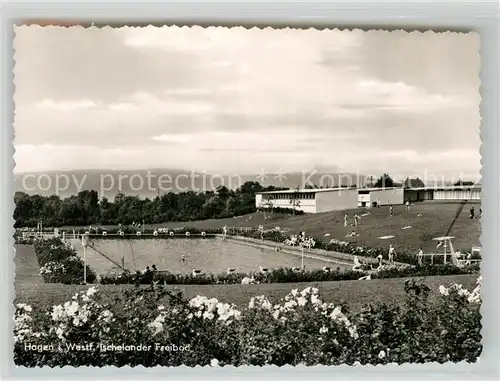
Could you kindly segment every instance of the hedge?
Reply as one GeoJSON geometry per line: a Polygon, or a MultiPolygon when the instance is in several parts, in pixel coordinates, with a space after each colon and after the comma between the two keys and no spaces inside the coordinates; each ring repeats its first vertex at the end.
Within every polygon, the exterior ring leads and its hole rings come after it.
{"type": "Polygon", "coordinates": [[[401,304],[374,303],[357,312],[351,312],[345,303],[336,305],[323,302],[318,289],[309,287],[302,290],[294,290],[274,306],[264,295],[250,299],[247,308],[239,310],[235,306],[201,296],[188,300],[181,294],[171,292],[161,287],[142,288],[127,290],[110,303],[93,287],[76,295],[64,305],[42,307],[35,309],[25,304],[15,305],[14,361],[17,366],[35,367],[42,366],[146,366],[215,366],[312,365],[371,364],[375,365],[434,362],[476,362],[482,350],[481,340],[480,285],[471,292],[458,285],[440,288],[441,294],[430,300],[430,288],[414,281],[406,281],[405,286],[406,298],[401,304]],[[164,297],[169,298],[165,306],[159,303],[164,297]]]}
{"type": "MultiPolygon", "coordinates": [[[[84,266],[84,262],[77,254],[70,244],[58,238],[52,238],[50,239],[38,239],[34,241],[34,247],[38,262],[40,266],[40,273],[45,283],[83,284],[84,266]]],[[[87,265],[86,267],[87,283],[94,283],[97,279],[96,273],[87,265]]]]}
{"type": "Polygon", "coordinates": [[[372,279],[415,277],[472,274],[479,273],[479,265],[458,267],[449,264],[445,265],[431,265],[419,267],[406,265],[384,266],[378,271],[370,271],[335,268],[327,271],[321,269],[305,270],[286,268],[273,269],[266,272],[236,273],[203,274],[176,274],[165,272],[156,273],[152,271],[146,273],[125,271],[106,275],[101,277],[99,283],[104,284],[146,284],[157,283],[175,285],[194,284],[198,285],[219,284],[241,284],[245,278],[250,279],[255,283],[288,283],[334,281],[357,280],[370,274],[372,279]]]}

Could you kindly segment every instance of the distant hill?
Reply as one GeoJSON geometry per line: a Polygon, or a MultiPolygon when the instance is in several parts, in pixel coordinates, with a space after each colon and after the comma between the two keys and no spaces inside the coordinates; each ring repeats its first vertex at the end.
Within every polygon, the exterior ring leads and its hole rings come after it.
{"type": "Polygon", "coordinates": [[[178,193],[186,191],[201,192],[215,190],[218,186],[223,185],[234,190],[247,181],[259,182],[263,186],[273,186],[289,188],[306,187],[329,187],[354,185],[364,183],[365,177],[347,173],[324,173],[318,172],[298,173],[300,172],[281,174],[273,173],[258,175],[217,175],[178,169],[146,169],[144,170],[83,170],[19,173],[14,174],[15,191],[48,196],[56,194],[64,198],[85,190],[97,190],[100,197],[105,196],[112,199],[119,192],[129,195],[137,195],[143,198],[151,198],[161,194],[171,192],[178,193]]]}

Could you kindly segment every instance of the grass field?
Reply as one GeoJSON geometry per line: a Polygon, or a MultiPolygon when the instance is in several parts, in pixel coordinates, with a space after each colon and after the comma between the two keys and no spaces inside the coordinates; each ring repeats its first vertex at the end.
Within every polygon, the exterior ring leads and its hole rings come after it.
{"type": "MultiPolygon", "coordinates": [[[[199,229],[219,229],[224,226],[233,227],[251,227],[256,228],[262,224],[266,230],[278,226],[289,230],[289,234],[296,234],[304,230],[308,235],[325,240],[333,238],[346,241],[355,242],[372,247],[380,247],[387,248],[389,243],[393,243],[397,250],[416,253],[421,245],[425,252],[436,252],[436,242],[431,239],[444,235],[451,224],[459,208],[459,203],[422,202],[411,206],[411,212],[406,212],[404,205],[398,205],[394,207],[394,216],[389,216],[388,207],[373,208],[369,209],[369,215],[362,217],[358,227],[351,226],[343,227],[343,214],[348,213],[350,224],[355,213],[362,215],[368,211],[364,208],[360,208],[351,210],[299,215],[298,216],[266,213],[266,220],[263,213],[257,213],[231,218],[184,222],[168,222],[163,224],[147,225],[149,227],[165,227],[174,228],[191,227],[199,229]],[[378,237],[394,235],[392,240],[383,240],[378,237]],[[347,234],[354,231],[358,233],[357,237],[346,237],[347,234]],[[401,229],[407,226],[413,226],[409,229],[401,229]]],[[[456,237],[453,242],[455,250],[470,250],[471,246],[480,245],[480,219],[468,219],[470,204],[465,206],[449,234],[456,237]]],[[[474,206],[477,211],[480,206],[476,203],[474,206]]],[[[107,225],[101,227],[106,228],[117,227],[107,225]]]]}
{"type": "MultiPolygon", "coordinates": [[[[189,298],[199,295],[217,298],[220,302],[234,303],[241,308],[247,306],[248,302],[252,296],[265,295],[274,303],[295,288],[300,290],[309,286],[318,287],[324,301],[333,302],[348,301],[349,308],[356,310],[366,304],[379,301],[389,303],[401,303],[404,296],[404,286],[405,278],[399,279],[385,279],[365,281],[351,281],[300,283],[261,284],[253,285],[198,285],[166,286],[171,289],[180,290],[189,298]]],[[[43,284],[18,284],[16,288],[16,303],[24,302],[35,307],[49,306],[69,301],[76,292],[86,289],[88,287],[77,285],[43,284]]],[[[447,286],[454,282],[462,284],[469,290],[473,289],[477,278],[476,274],[451,276],[421,278],[432,290],[433,295],[437,295],[439,285],[447,286]]],[[[99,289],[103,292],[107,300],[112,301],[127,288],[133,288],[133,285],[98,285],[99,289]]]]}
{"type": "MultiPolygon", "coordinates": [[[[444,235],[452,222],[459,208],[459,203],[446,203],[424,202],[413,205],[410,212],[406,212],[405,206],[394,206],[394,216],[389,216],[388,207],[372,208],[369,215],[362,218],[358,227],[344,227],[343,222],[344,211],[309,214],[297,216],[273,214],[270,218],[264,220],[264,213],[260,213],[225,219],[188,222],[170,222],[160,225],[171,228],[186,227],[192,227],[200,229],[218,229],[226,225],[230,227],[257,227],[262,224],[266,229],[277,227],[290,229],[290,235],[303,231],[316,238],[327,240],[334,238],[339,240],[354,241],[372,247],[380,247],[387,248],[390,243],[394,243],[396,250],[403,252],[416,253],[421,245],[425,252],[436,252],[436,242],[432,238],[444,235]],[[395,239],[387,240],[378,239],[380,236],[394,235],[395,239]],[[345,236],[354,230],[360,236],[349,238],[345,236]],[[403,230],[404,226],[412,226],[412,228],[403,230]]],[[[480,219],[468,219],[470,205],[466,205],[457,220],[450,234],[456,238],[452,241],[456,250],[469,251],[473,245],[480,245],[480,219]]],[[[354,213],[360,215],[366,213],[366,209],[347,210],[351,223],[354,213]]],[[[475,203],[474,208],[478,210],[479,206],[475,203]]]]}
{"type": "Polygon", "coordinates": [[[43,283],[43,280],[39,272],[40,268],[33,248],[26,245],[15,245],[15,256],[14,260],[15,266],[15,284],[36,284],[43,283]]]}
{"type": "MultiPolygon", "coordinates": [[[[403,285],[406,279],[399,279],[385,279],[365,281],[352,281],[330,282],[264,284],[254,285],[195,285],[167,286],[173,289],[181,290],[189,297],[200,295],[217,298],[221,301],[234,303],[241,307],[246,305],[251,297],[264,294],[269,297],[271,301],[276,301],[284,296],[294,288],[302,289],[308,286],[318,287],[326,301],[337,302],[341,300],[347,300],[352,309],[359,308],[363,305],[371,302],[382,301],[390,303],[400,301],[404,295],[403,285]]],[[[23,302],[36,306],[40,306],[58,304],[70,300],[73,294],[87,287],[78,285],[44,284],[38,273],[39,267],[33,250],[21,250],[24,245],[20,245],[15,257],[16,271],[16,280],[15,284],[16,292],[16,303],[23,302]]],[[[424,279],[427,285],[436,293],[440,284],[447,285],[455,282],[460,283],[469,289],[473,288],[477,275],[458,275],[455,276],[428,277],[424,279]]],[[[127,288],[134,287],[133,285],[97,285],[111,301],[127,288]]]]}
{"type": "MultiPolygon", "coordinates": [[[[161,225],[173,228],[187,226],[201,229],[220,228],[225,225],[232,227],[256,227],[263,224],[265,228],[273,228],[277,226],[290,229],[290,235],[304,230],[311,236],[326,239],[335,238],[340,240],[355,241],[373,247],[387,247],[390,241],[377,239],[385,235],[397,236],[391,241],[396,245],[396,250],[414,252],[421,245],[426,252],[436,251],[435,243],[432,238],[445,234],[457,211],[459,204],[447,203],[421,203],[413,206],[411,212],[406,212],[404,206],[395,206],[395,215],[391,218],[386,207],[370,209],[370,215],[362,218],[357,228],[343,226],[343,212],[330,212],[310,215],[292,216],[274,215],[264,221],[264,214],[260,213],[228,219],[199,221],[184,223],[168,223],[161,225]],[[349,239],[344,236],[355,229],[359,236],[349,239]],[[404,225],[413,227],[403,230],[404,225]]],[[[182,286],[171,286],[185,292],[189,298],[199,294],[217,298],[222,301],[235,303],[240,306],[246,305],[250,297],[265,294],[272,300],[279,299],[295,288],[304,288],[310,285],[318,287],[327,301],[337,302],[341,300],[348,300],[351,308],[358,308],[367,303],[376,301],[399,302],[404,294],[403,288],[405,279],[384,279],[380,280],[289,284],[182,286]]],[[[19,250],[15,260],[16,266],[16,302],[25,302],[36,306],[59,303],[69,300],[73,294],[85,287],[54,284],[44,284],[38,274],[38,264],[35,256],[27,251],[19,250]]],[[[455,236],[454,245],[456,250],[470,250],[471,246],[480,244],[480,219],[472,220],[468,218],[468,206],[466,206],[453,227],[451,235],[455,236]]],[[[461,275],[459,276],[429,277],[424,280],[436,293],[440,284],[448,285],[455,282],[461,283],[470,290],[475,283],[477,275],[461,275]]],[[[99,286],[109,298],[119,295],[124,288],[133,286],[111,286],[99,286]]],[[[355,213],[362,214],[366,211],[359,209],[346,212],[351,216],[355,213]]]]}
{"type": "MultiPolygon", "coordinates": [[[[222,220],[216,220],[198,221],[184,224],[180,223],[167,224],[174,227],[187,225],[202,229],[217,228],[227,225],[236,227],[264,225],[265,229],[277,226],[290,229],[290,233],[294,234],[303,231],[312,236],[325,239],[334,238],[339,240],[354,241],[372,247],[388,247],[390,241],[377,238],[388,235],[396,236],[391,240],[395,245],[396,250],[407,252],[417,252],[420,245],[425,252],[436,251],[436,242],[432,238],[444,235],[456,215],[459,205],[452,203],[420,203],[412,206],[410,213],[406,211],[404,206],[395,206],[394,216],[389,216],[388,207],[372,208],[369,215],[362,218],[358,227],[344,227],[343,222],[344,211],[302,215],[298,216],[284,216],[276,215],[264,221],[264,213],[256,213],[252,215],[222,220]],[[346,234],[355,230],[359,236],[351,238],[346,238],[346,234]],[[404,226],[412,226],[412,228],[403,230],[404,226]]],[[[470,250],[471,246],[480,244],[480,219],[471,220],[468,216],[469,207],[465,207],[458,218],[450,234],[456,237],[453,242],[456,250],[470,250]]],[[[356,213],[360,215],[365,213],[365,209],[347,210],[348,215],[352,217],[356,213]]]]}

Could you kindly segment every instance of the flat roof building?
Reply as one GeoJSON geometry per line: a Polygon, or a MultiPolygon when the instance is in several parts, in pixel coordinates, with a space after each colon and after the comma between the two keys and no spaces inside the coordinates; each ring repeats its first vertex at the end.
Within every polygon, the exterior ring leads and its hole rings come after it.
{"type": "Polygon", "coordinates": [[[388,188],[358,188],[354,187],[348,188],[303,189],[262,192],[257,193],[255,200],[257,209],[268,208],[285,208],[299,210],[305,213],[317,213],[353,209],[360,207],[367,207],[391,205],[401,205],[407,201],[414,202],[432,200],[446,202],[454,202],[463,200],[474,201],[480,201],[481,185],[469,186],[431,187],[405,188],[400,187],[388,188]]]}
{"type": "Polygon", "coordinates": [[[358,188],[327,188],[323,189],[304,189],[264,192],[256,193],[256,206],[258,209],[263,208],[286,208],[300,210],[306,213],[317,213],[357,208],[358,204],[358,188]]]}
{"type": "Polygon", "coordinates": [[[482,187],[478,183],[477,185],[461,186],[450,186],[426,187],[408,188],[404,190],[405,196],[405,201],[415,202],[432,200],[441,201],[461,201],[465,200],[472,201],[481,201],[481,193],[482,187]]]}

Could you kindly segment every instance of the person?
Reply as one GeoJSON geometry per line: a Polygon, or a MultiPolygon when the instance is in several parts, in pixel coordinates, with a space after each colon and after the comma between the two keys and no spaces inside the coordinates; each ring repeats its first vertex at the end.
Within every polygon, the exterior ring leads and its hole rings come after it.
{"type": "Polygon", "coordinates": [[[420,247],[418,253],[418,262],[419,266],[422,266],[423,264],[423,251],[422,247],[420,247]]]}
{"type": "Polygon", "coordinates": [[[410,209],[410,203],[408,199],[406,202],[406,211],[408,211],[409,213],[410,209]]]}
{"type": "Polygon", "coordinates": [[[344,227],[347,227],[348,223],[348,215],[346,212],[344,215],[344,227]]]}
{"type": "Polygon", "coordinates": [[[471,265],[472,253],[468,253],[466,259],[467,257],[466,265],[471,265]]]}
{"type": "Polygon", "coordinates": [[[388,258],[390,263],[393,263],[394,262],[395,250],[392,244],[391,243],[389,249],[389,253],[388,257],[390,258],[388,258]]]}
{"type": "Polygon", "coordinates": [[[149,281],[152,282],[153,282],[157,279],[158,271],[155,264],[153,264],[151,270],[151,276],[149,277],[149,281]]]}
{"type": "Polygon", "coordinates": [[[352,268],[353,271],[360,270],[362,266],[361,262],[360,262],[358,257],[356,256],[354,256],[354,261],[353,259],[354,264],[352,268]]]}
{"type": "Polygon", "coordinates": [[[358,222],[360,218],[357,213],[356,215],[355,213],[354,218],[354,226],[358,226],[358,222]]]}
{"type": "Polygon", "coordinates": [[[482,210],[480,207],[479,212],[479,217],[483,216],[482,215],[482,210]]]}
{"type": "Polygon", "coordinates": [[[394,212],[393,206],[391,205],[390,204],[389,211],[390,216],[393,216],[394,212]]]}
{"type": "Polygon", "coordinates": [[[379,254],[376,258],[378,261],[378,267],[380,268],[382,266],[382,262],[383,258],[382,254],[379,254]]]}
{"type": "Polygon", "coordinates": [[[469,217],[470,219],[474,219],[475,217],[475,212],[474,207],[471,207],[470,210],[469,217]]]}
{"type": "Polygon", "coordinates": [[[184,254],[182,254],[181,257],[181,262],[185,263],[184,262],[186,261],[185,258],[184,254]]]}

